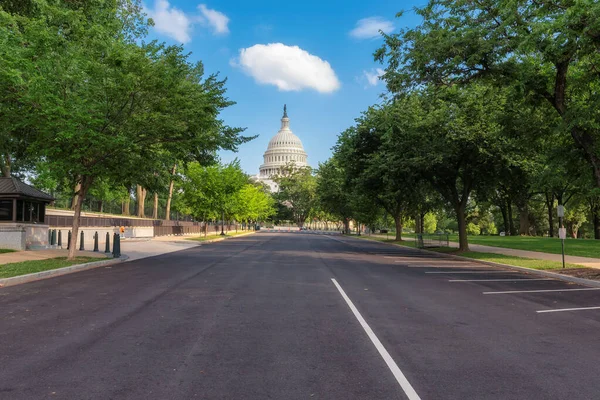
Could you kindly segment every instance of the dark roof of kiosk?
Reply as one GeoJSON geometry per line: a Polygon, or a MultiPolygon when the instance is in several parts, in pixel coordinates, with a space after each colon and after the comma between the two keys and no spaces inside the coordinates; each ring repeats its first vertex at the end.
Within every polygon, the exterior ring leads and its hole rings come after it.
{"type": "Polygon", "coordinates": [[[31,186],[24,183],[13,177],[0,177],[0,195],[13,195],[16,197],[25,197],[50,202],[54,200],[53,197],[31,186]]]}

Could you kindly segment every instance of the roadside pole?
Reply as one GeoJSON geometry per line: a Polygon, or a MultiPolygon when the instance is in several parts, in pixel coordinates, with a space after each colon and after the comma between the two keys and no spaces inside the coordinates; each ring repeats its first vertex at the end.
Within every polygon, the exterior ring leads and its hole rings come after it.
{"type": "Polygon", "coordinates": [[[564,242],[566,238],[566,230],[563,226],[564,210],[565,212],[565,210],[563,205],[558,205],[557,210],[557,214],[559,218],[559,238],[561,239],[562,257],[562,264],[563,270],[565,267],[565,261],[564,242]]]}

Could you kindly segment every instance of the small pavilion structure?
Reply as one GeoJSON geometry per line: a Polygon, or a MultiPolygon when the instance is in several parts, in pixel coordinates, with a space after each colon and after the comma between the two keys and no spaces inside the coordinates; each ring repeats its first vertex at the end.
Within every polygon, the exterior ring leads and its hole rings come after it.
{"type": "Polygon", "coordinates": [[[0,248],[7,248],[21,250],[27,248],[44,247],[48,246],[48,226],[44,224],[46,206],[53,201],[53,197],[13,177],[0,177],[0,248]]]}
{"type": "Polygon", "coordinates": [[[46,205],[54,201],[53,197],[31,186],[24,183],[13,177],[8,178],[0,177],[0,223],[5,222],[34,223],[44,223],[46,205]]]}

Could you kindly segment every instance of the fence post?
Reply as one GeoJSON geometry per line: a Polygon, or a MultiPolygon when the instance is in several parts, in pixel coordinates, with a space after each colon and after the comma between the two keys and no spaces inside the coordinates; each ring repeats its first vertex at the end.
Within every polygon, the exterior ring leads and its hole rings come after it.
{"type": "Polygon", "coordinates": [[[110,236],[108,231],[106,234],[105,251],[105,253],[111,253],[110,248],[110,236]]]}
{"type": "Polygon", "coordinates": [[[98,245],[98,235],[99,237],[97,230],[94,235],[94,247],[93,251],[96,252],[100,251],[99,250],[98,245]]]}
{"type": "Polygon", "coordinates": [[[84,233],[85,232],[81,231],[80,236],[80,245],[79,250],[81,251],[85,250],[84,241],[84,233]]]}
{"type": "Polygon", "coordinates": [[[70,230],[68,232],[68,238],[67,249],[70,249],[72,234],[70,230]]]}
{"type": "Polygon", "coordinates": [[[62,232],[60,229],[58,232],[58,241],[57,245],[62,248],[62,232]]]}

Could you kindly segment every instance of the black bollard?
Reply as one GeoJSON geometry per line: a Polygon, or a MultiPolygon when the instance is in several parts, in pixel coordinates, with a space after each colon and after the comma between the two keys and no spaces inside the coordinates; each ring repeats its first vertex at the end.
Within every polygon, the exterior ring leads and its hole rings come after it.
{"type": "Polygon", "coordinates": [[[68,236],[67,249],[70,249],[71,243],[72,234],[71,231],[68,231],[68,236]]]}
{"type": "Polygon", "coordinates": [[[52,243],[52,233],[50,229],[48,232],[48,244],[51,245],[52,243]]]}
{"type": "Polygon", "coordinates": [[[56,229],[54,229],[53,231],[52,229],[51,236],[51,244],[52,246],[56,245],[56,229]]]}
{"type": "Polygon", "coordinates": [[[96,252],[100,251],[99,250],[98,245],[98,232],[95,232],[94,237],[94,247],[93,251],[96,252]]]}
{"type": "Polygon", "coordinates": [[[113,243],[113,257],[115,258],[119,258],[120,256],[120,235],[116,233],[114,234],[113,243]]]}
{"type": "Polygon", "coordinates": [[[85,250],[84,241],[84,233],[85,232],[81,231],[80,236],[80,245],[79,250],[81,251],[85,250]]]}
{"type": "Polygon", "coordinates": [[[108,232],[106,234],[105,251],[105,253],[111,253],[110,248],[110,236],[108,232]]]}
{"type": "Polygon", "coordinates": [[[62,248],[62,232],[60,229],[58,232],[58,241],[57,245],[62,248]]]}

